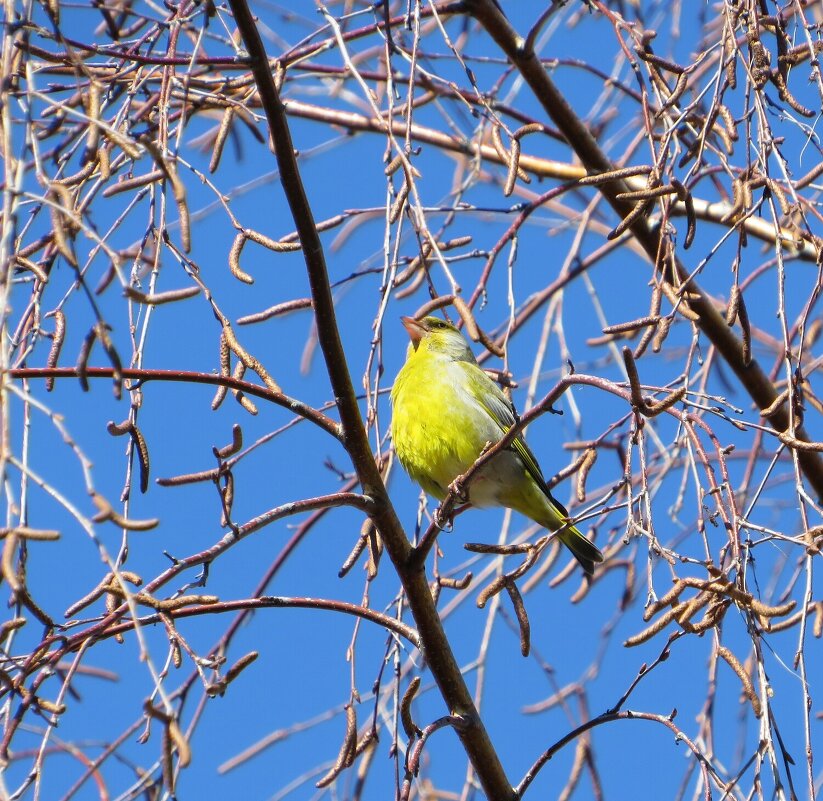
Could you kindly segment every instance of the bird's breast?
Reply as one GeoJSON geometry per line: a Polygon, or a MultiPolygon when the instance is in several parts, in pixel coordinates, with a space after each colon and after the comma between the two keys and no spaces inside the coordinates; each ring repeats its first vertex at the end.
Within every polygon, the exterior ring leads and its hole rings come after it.
{"type": "MultiPolygon", "coordinates": [[[[398,376],[392,395],[393,405],[392,435],[398,457],[409,474],[429,493],[442,500],[450,483],[474,463],[488,442],[497,442],[502,434],[501,429],[464,386],[466,376],[458,364],[428,358],[408,361],[398,376]]],[[[480,475],[477,490],[483,482],[480,475]]]]}

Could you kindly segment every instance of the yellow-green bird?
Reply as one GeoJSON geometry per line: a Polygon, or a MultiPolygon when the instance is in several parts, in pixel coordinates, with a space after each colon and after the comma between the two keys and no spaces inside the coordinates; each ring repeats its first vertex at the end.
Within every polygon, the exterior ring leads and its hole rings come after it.
{"type": "MultiPolygon", "coordinates": [[[[391,394],[393,410],[391,429],[395,450],[401,463],[412,478],[429,494],[442,501],[448,493],[450,484],[476,461],[488,443],[497,443],[517,420],[514,408],[499,387],[480,367],[463,335],[450,323],[431,316],[420,320],[409,317],[400,318],[411,339],[406,360],[395,381],[391,394]]],[[[558,537],[571,551],[588,575],[596,563],[604,561],[602,552],[569,523],[567,510],[552,497],[534,455],[519,435],[508,448],[503,450],[481,469],[469,486],[468,499],[475,507],[504,506],[517,511],[550,530],[558,530],[558,537]]]]}

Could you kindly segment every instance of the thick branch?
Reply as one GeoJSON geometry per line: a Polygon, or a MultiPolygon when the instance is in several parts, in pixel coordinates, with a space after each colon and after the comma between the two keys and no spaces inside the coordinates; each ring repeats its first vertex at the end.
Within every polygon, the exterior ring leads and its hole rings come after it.
{"type": "MultiPolygon", "coordinates": [[[[466,5],[472,16],[478,20],[522,75],[547,114],[562,133],[585,167],[592,173],[612,171],[615,167],[601,149],[584,122],[579,118],[551,79],[535,53],[525,49],[524,42],[493,0],[467,0],[466,5]]],[[[765,372],[755,360],[746,361],[742,343],[722,317],[709,296],[701,290],[679,258],[675,257],[673,269],[676,275],[665,275],[672,269],[669,262],[664,267],[664,277],[677,286],[687,283],[690,294],[689,306],[699,317],[697,324],[735,373],[759,409],[771,407],[777,397],[777,392],[765,372]]],[[[654,265],[661,249],[660,229],[641,215],[629,228],[654,265]]],[[[823,461],[817,452],[798,450],[796,456],[806,478],[819,498],[823,498],[823,461]]],[[[620,218],[624,219],[632,209],[634,203],[617,198],[622,193],[630,192],[632,188],[626,181],[617,180],[598,187],[620,218]]],[[[787,404],[783,404],[768,420],[777,432],[787,432],[792,424],[787,404]]],[[[802,425],[795,425],[794,434],[798,440],[810,440],[802,425]]]]}
{"type": "Polygon", "coordinates": [[[284,107],[272,78],[264,48],[246,0],[230,0],[235,19],[249,55],[262,106],[265,111],[274,144],[282,183],[302,245],[312,294],[319,340],[338,407],[343,430],[343,440],[362,485],[363,492],[373,498],[375,505],[374,521],[401,580],[418,629],[425,657],[450,712],[464,716],[468,725],[458,733],[488,798],[496,801],[513,797],[513,791],[477,711],[443,628],[422,567],[410,565],[411,546],[391,504],[372,454],[349,373],[339,333],[323,250],[299,172],[284,107]]]}

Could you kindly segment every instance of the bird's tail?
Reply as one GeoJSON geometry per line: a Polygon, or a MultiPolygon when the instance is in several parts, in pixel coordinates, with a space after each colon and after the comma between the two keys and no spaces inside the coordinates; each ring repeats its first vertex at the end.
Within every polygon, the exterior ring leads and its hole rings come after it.
{"type": "Polygon", "coordinates": [[[550,495],[550,513],[547,520],[542,521],[543,526],[551,530],[558,530],[558,538],[568,548],[587,574],[592,575],[596,563],[603,562],[603,553],[581,533],[575,526],[570,524],[566,509],[550,495]]]}
{"type": "Polygon", "coordinates": [[[569,526],[559,532],[558,536],[561,541],[569,549],[588,575],[592,574],[596,563],[602,562],[604,558],[602,552],[593,544],[574,526],[569,526]]]}

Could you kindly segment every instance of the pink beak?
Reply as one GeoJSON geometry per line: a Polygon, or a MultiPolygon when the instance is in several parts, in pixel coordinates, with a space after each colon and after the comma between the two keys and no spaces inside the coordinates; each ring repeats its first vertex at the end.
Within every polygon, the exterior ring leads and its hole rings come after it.
{"type": "Polygon", "coordinates": [[[418,344],[428,331],[428,329],[423,322],[408,316],[401,317],[401,321],[411,340],[415,345],[418,344]]]}

